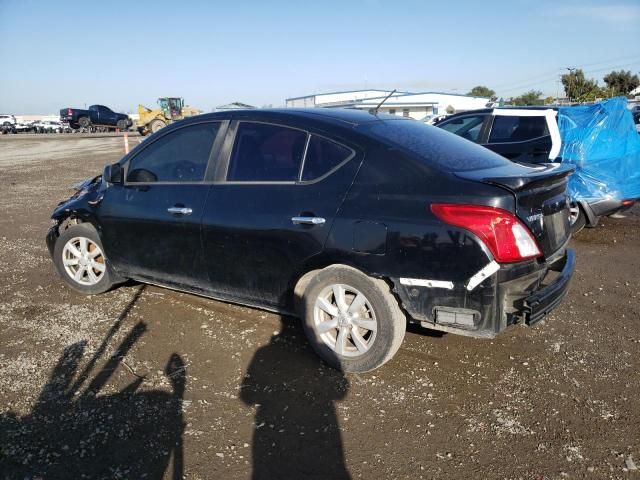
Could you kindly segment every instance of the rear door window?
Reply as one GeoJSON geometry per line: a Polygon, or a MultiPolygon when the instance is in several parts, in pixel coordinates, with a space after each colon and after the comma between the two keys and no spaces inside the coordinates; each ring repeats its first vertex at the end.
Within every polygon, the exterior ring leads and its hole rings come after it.
{"type": "Polygon", "coordinates": [[[128,167],[127,182],[134,183],[175,182],[203,182],[214,140],[220,128],[220,122],[207,123],[192,125],[172,131],[151,144],[132,159],[128,167]]]}
{"type": "Polygon", "coordinates": [[[324,176],[352,157],[354,153],[351,149],[324,138],[312,135],[308,144],[301,181],[310,181],[315,180],[324,176]]]}
{"type": "Polygon", "coordinates": [[[248,182],[294,182],[298,179],[307,140],[307,132],[287,127],[275,125],[249,122],[240,122],[238,126],[227,175],[227,181],[248,182]]]}
{"type": "Polygon", "coordinates": [[[546,119],[544,116],[516,116],[496,115],[493,124],[489,138],[489,143],[497,143],[518,142],[525,141],[544,136],[549,135],[546,119]]]}
{"type": "Polygon", "coordinates": [[[438,127],[462,137],[466,139],[477,143],[479,140],[482,127],[486,114],[482,115],[475,115],[463,116],[440,123],[438,127]]]}

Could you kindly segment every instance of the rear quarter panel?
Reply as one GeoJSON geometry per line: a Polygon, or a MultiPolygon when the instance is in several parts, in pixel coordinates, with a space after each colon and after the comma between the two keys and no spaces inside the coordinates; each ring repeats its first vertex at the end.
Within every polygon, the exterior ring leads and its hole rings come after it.
{"type": "Polygon", "coordinates": [[[351,263],[370,274],[388,277],[424,278],[462,282],[486,265],[492,258],[484,244],[468,231],[444,224],[433,215],[430,209],[431,203],[466,203],[496,206],[512,211],[514,207],[512,195],[501,188],[460,179],[420,164],[401,152],[392,150],[378,149],[368,153],[355,180],[337,216],[325,247],[325,252],[338,256],[348,256],[351,263]],[[383,248],[379,245],[369,251],[354,248],[362,231],[362,222],[383,226],[386,233],[383,248]]]}

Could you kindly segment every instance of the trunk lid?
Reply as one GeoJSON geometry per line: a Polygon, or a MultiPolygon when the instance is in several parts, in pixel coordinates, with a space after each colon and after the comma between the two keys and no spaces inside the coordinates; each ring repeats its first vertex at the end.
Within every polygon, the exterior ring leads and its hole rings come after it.
{"type": "Polygon", "coordinates": [[[481,182],[498,186],[508,190],[514,195],[516,202],[516,215],[532,231],[546,259],[550,257],[566,244],[570,236],[569,201],[566,191],[568,176],[572,174],[575,169],[571,166],[559,164],[550,164],[536,165],[531,167],[513,163],[514,164],[493,168],[459,172],[454,173],[457,177],[481,182]]]}

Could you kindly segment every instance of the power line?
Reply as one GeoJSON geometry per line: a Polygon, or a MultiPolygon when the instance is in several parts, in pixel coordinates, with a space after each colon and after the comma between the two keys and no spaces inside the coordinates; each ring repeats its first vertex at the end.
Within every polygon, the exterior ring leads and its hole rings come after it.
{"type": "MultiPolygon", "coordinates": [[[[499,89],[504,92],[508,92],[531,86],[538,85],[546,81],[551,81],[564,71],[564,68],[559,68],[551,72],[530,77],[526,80],[518,81],[492,87],[497,90],[499,89]]],[[[584,67],[619,61],[622,59],[634,58],[633,63],[626,63],[623,65],[610,66],[598,69],[587,70],[589,72],[594,73],[611,69],[630,67],[634,66],[640,61],[640,57],[636,55],[624,57],[614,60],[595,62],[588,64],[576,65],[575,68],[583,69],[584,67]]]]}
{"type": "MultiPolygon", "coordinates": [[[[526,88],[530,87],[534,87],[539,85],[543,83],[547,83],[556,79],[558,75],[562,74],[562,70],[560,70],[553,75],[545,77],[535,81],[523,84],[517,84],[513,87],[500,89],[503,93],[507,93],[526,88]]],[[[611,66],[596,69],[582,70],[585,75],[589,74],[597,73],[609,70],[623,69],[635,66],[639,64],[637,62],[633,62],[633,63],[611,66]]],[[[579,69],[581,67],[572,67],[573,70],[579,69]]]]}

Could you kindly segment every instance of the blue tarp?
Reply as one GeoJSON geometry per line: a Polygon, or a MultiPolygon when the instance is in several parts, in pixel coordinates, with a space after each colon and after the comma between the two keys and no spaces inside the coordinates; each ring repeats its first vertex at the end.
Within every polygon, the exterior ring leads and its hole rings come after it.
{"type": "Polygon", "coordinates": [[[577,171],[569,178],[568,189],[571,199],[592,201],[602,199],[614,199],[618,200],[640,198],[640,137],[636,130],[631,113],[626,106],[626,97],[618,97],[592,105],[558,108],[558,122],[562,144],[560,155],[562,162],[574,165],[577,171]]]}

